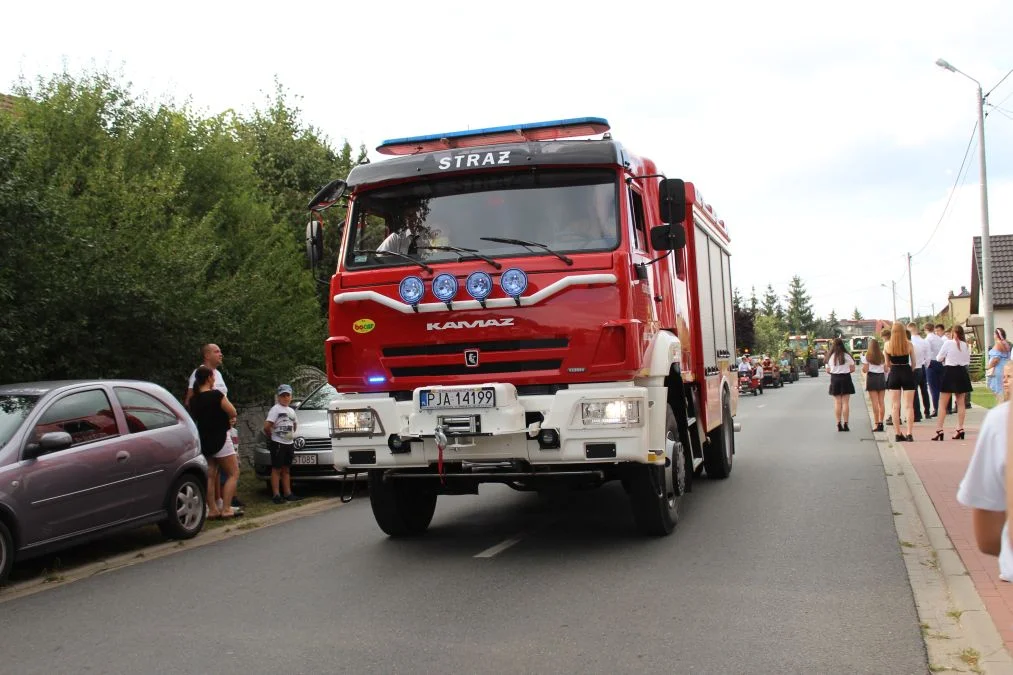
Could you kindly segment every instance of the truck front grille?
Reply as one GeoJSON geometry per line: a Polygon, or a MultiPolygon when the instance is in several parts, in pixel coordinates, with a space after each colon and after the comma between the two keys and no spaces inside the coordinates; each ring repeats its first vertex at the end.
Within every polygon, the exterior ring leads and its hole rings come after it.
{"type": "Polygon", "coordinates": [[[461,354],[467,349],[478,349],[485,353],[505,352],[535,349],[564,349],[568,347],[569,339],[564,338],[552,338],[509,340],[424,344],[388,347],[382,348],[383,357],[427,356],[461,354]]]}
{"type": "Polygon", "coordinates": [[[555,371],[561,367],[562,359],[546,359],[544,360],[510,361],[482,363],[474,367],[470,367],[463,363],[458,364],[408,366],[394,367],[390,368],[391,375],[395,377],[429,377],[433,376],[508,373],[539,371],[555,371]]]}

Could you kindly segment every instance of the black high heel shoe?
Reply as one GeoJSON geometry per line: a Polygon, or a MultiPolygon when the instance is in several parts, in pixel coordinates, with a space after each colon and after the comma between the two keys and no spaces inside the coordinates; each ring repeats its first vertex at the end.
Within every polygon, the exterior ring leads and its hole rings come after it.
{"type": "Polygon", "coordinates": [[[895,442],[903,442],[905,441],[905,437],[903,435],[899,434],[895,434],[895,442]]]}
{"type": "Polygon", "coordinates": [[[874,431],[879,432],[884,432],[884,425],[882,422],[878,423],[877,424],[875,428],[874,431]]]}
{"type": "Polygon", "coordinates": [[[935,441],[943,441],[944,439],[944,431],[940,429],[936,431],[934,437],[930,440],[935,441]]]}
{"type": "Polygon", "coordinates": [[[952,440],[960,440],[965,438],[965,430],[962,428],[956,430],[956,432],[952,438],[952,440]]]}
{"type": "Polygon", "coordinates": [[[913,436],[912,434],[907,434],[905,437],[905,441],[909,442],[913,442],[914,441],[913,436]]]}
{"type": "Polygon", "coordinates": [[[837,430],[840,432],[844,430],[841,422],[838,422],[837,425],[837,430]]]}
{"type": "Polygon", "coordinates": [[[843,425],[843,431],[847,432],[851,431],[850,430],[848,423],[849,422],[844,422],[843,425]]]}

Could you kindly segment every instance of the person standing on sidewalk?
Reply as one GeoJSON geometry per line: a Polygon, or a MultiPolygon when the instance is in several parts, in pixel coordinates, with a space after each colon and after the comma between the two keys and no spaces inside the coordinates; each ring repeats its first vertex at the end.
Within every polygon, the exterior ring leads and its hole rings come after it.
{"type": "Polygon", "coordinates": [[[920,392],[921,389],[926,387],[925,374],[924,368],[930,359],[928,357],[928,345],[919,333],[919,329],[916,323],[912,321],[908,323],[906,327],[915,350],[917,358],[913,364],[913,371],[915,376],[916,384],[913,400],[913,408],[915,416],[915,422],[919,422],[923,419],[920,392]]]}
{"type": "Polygon", "coordinates": [[[877,339],[870,339],[867,352],[862,355],[862,371],[866,376],[866,388],[872,404],[875,424],[873,431],[884,432],[885,402],[886,379],[885,372],[885,358],[877,339]]]}
{"type": "Polygon", "coordinates": [[[1005,400],[1003,384],[1005,365],[1010,362],[1010,345],[1006,338],[1006,331],[1000,327],[996,327],[994,337],[995,343],[988,352],[987,368],[989,373],[986,384],[996,397],[998,403],[1005,400]]]}
{"type": "Polygon", "coordinates": [[[946,341],[935,359],[944,364],[944,371],[940,389],[940,403],[943,408],[938,419],[934,441],[942,441],[944,437],[945,420],[951,396],[956,396],[957,403],[958,426],[952,439],[957,440],[965,438],[964,425],[966,412],[964,395],[972,390],[968,369],[970,362],[970,349],[964,338],[963,326],[955,325],[952,330],[953,340],[946,341]]]}
{"type": "Polygon", "coordinates": [[[925,334],[925,340],[927,344],[930,360],[926,370],[926,381],[929,392],[929,396],[931,404],[931,413],[928,417],[933,417],[937,416],[939,393],[938,385],[942,374],[941,370],[942,366],[935,358],[942,346],[942,339],[935,333],[936,325],[932,322],[926,322],[924,326],[925,334]]]}
{"type": "MultiPolygon", "coordinates": [[[[1003,402],[988,412],[983,420],[973,454],[957,493],[957,501],[972,509],[972,526],[978,550],[988,555],[998,556],[1000,578],[1008,582],[1013,580],[1013,549],[1009,536],[1008,514],[1013,513],[1013,472],[1007,473],[1006,468],[1011,462],[1013,449],[1009,446],[1011,419],[1009,402],[1003,402]]],[[[1013,371],[1013,364],[1007,364],[1002,376],[1003,386],[1008,391],[1010,376],[1013,371]]]]}
{"type": "Polygon", "coordinates": [[[826,361],[826,371],[831,377],[829,388],[829,393],[834,399],[834,407],[838,431],[850,431],[848,424],[850,408],[850,397],[855,391],[851,375],[855,370],[855,363],[853,357],[847,353],[842,339],[835,338],[826,361]]]}
{"type": "Polygon", "coordinates": [[[916,385],[913,367],[917,359],[914,347],[908,338],[905,326],[899,322],[894,322],[891,331],[890,339],[885,348],[888,366],[887,388],[892,391],[892,419],[898,421],[894,429],[900,432],[902,418],[902,408],[906,413],[907,434],[895,433],[895,442],[913,441],[914,412],[913,408],[914,392],[916,385]]]}

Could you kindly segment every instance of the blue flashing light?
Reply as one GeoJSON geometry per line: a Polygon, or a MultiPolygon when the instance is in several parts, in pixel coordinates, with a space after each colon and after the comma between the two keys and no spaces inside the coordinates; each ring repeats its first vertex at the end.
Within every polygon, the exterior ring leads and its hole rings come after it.
{"type": "Polygon", "coordinates": [[[491,293],[493,287],[493,283],[492,279],[488,273],[481,271],[475,271],[468,276],[465,284],[467,292],[474,298],[481,301],[487,298],[491,293]]]}
{"type": "Polygon", "coordinates": [[[525,272],[518,268],[511,268],[502,273],[500,280],[500,285],[505,294],[511,297],[516,298],[522,295],[528,286],[528,278],[525,272]]]}
{"type": "Polygon", "coordinates": [[[424,295],[425,287],[422,279],[416,276],[407,276],[399,283],[399,293],[402,300],[409,305],[417,305],[424,295]]]}
{"type": "Polygon", "coordinates": [[[433,279],[432,288],[434,295],[442,302],[450,302],[456,296],[458,289],[458,284],[457,279],[451,274],[447,273],[443,273],[438,275],[433,279]]]}
{"type": "Polygon", "coordinates": [[[443,149],[509,142],[548,140],[571,137],[596,135],[608,131],[611,127],[606,119],[598,117],[580,117],[530,123],[519,124],[391,139],[385,140],[376,148],[382,154],[399,155],[443,149]]]}
{"type": "Polygon", "coordinates": [[[386,382],[386,377],[382,376],[368,376],[368,382],[372,384],[378,384],[386,382]]]}

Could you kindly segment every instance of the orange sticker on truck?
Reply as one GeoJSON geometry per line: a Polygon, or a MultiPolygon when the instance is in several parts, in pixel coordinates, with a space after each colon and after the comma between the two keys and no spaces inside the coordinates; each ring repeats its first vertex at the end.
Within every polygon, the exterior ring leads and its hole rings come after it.
{"type": "Polygon", "coordinates": [[[363,318],[355,321],[353,324],[353,330],[357,333],[363,334],[372,331],[375,327],[375,322],[371,319],[363,318]]]}

